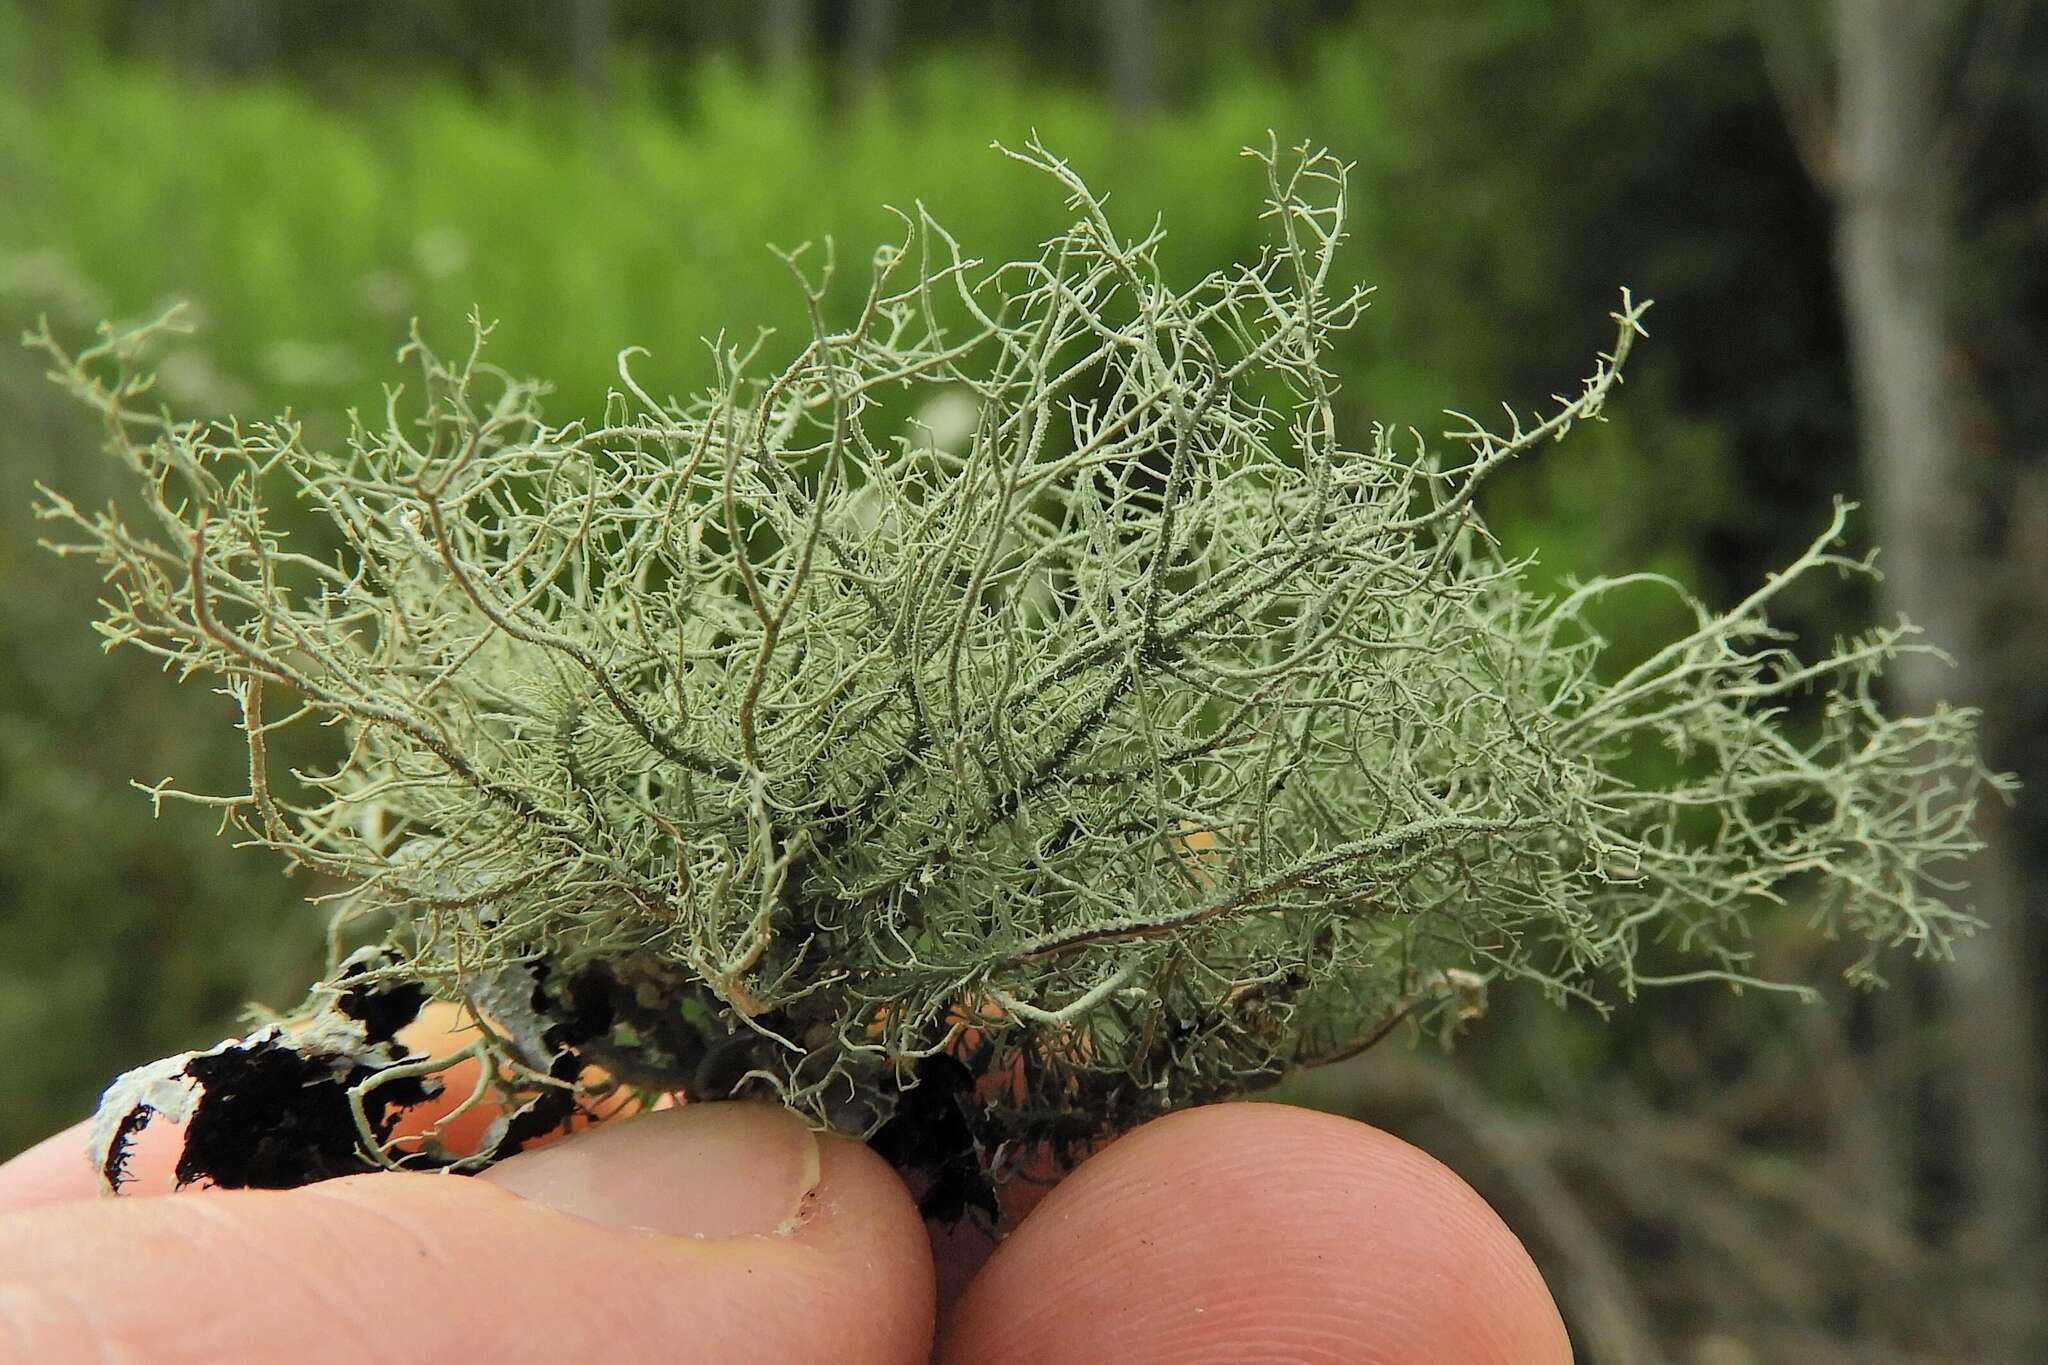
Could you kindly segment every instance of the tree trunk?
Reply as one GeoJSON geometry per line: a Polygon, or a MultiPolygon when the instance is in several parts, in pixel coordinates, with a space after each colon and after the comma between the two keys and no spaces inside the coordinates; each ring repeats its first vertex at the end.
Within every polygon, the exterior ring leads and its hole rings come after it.
{"type": "Polygon", "coordinates": [[[760,7],[762,42],[766,65],[772,80],[779,84],[793,84],[800,79],[810,40],[811,16],[808,0],[764,0],[760,7]]]}
{"type": "Polygon", "coordinates": [[[1112,95],[1119,109],[1130,119],[1140,119],[1150,111],[1155,97],[1155,21],[1150,0],[1106,0],[1103,9],[1107,25],[1107,54],[1112,95]]]}
{"type": "MultiPolygon", "coordinates": [[[[1976,705],[1988,696],[1982,661],[1989,622],[1981,611],[1994,567],[1980,550],[1980,520],[1964,469],[1950,309],[1957,234],[1953,213],[1955,168],[1942,156],[1940,65],[1949,49],[1950,8],[1919,0],[1835,0],[1840,86],[1835,143],[1836,249],[1846,317],[1864,465],[1875,508],[1885,607],[1914,620],[1957,661],[1952,669],[1933,659],[1906,659],[1892,676],[1898,705],[1918,714],[1945,700],[1976,705]]],[[[1950,1072],[1965,1189],[1963,1221],[1982,1249],[1998,1254],[2038,1235],[2044,1210],[2039,1063],[2025,906],[2015,850],[1997,811],[1979,829],[1987,847],[1968,866],[1969,899],[1986,927],[1961,944],[1939,976],[1953,1030],[1950,1072]]]]}
{"type": "Polygon", "coordinates": [[[614,40],[613,7],[612,0],[574,0],[569,15],[569,60],[573,76],[579,86],[594,99],[602,101],[610,95],[610,62],[614,40]]]}
{"type": "Polygon", "coordinates": [[[880,78],[893,35],[895,0],[854,0],[849,17],[845,62],[848,88],[852,91],[863,92],[871,88],[880,78]]]}
{"type": "Polygon", "coordinates": [[[215,69],[234,75],[249,75],[269,65],[276,53],[275,37],[269,10],[262,0],[215,0],[211,58],[215,69]]]}

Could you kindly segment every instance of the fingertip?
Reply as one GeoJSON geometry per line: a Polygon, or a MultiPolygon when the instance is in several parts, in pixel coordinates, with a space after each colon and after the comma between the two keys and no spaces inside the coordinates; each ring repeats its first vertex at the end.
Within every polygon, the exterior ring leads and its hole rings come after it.
{"type": "Polygon", "coordinates": [[[1568,1363],[1570,1345],[1557,1309],[1524,1247],[1488,1205],[1457,1175],[1418,1149],[1361,1123],[1281,1105],[1229,1103],[1170,1115],[1128,1134],[1079,1167],[1000,1247],[953,1312],[938,1356],[941,1361],[1190,1360],[1260,1358],[1330,1361],[1568,1363]]]}
{"type": "MultiPolygon", "coordinates": [[[[0,1166],[0,1215],[41,1206],[94,1199],[108,1193],[90,1153],[89,1124],[79,1123],[41,1141],[0,1166]]],[[[161,1122],[145,1129],[132,1143],[128,1160],[124,1164],[124,1194],[167,1193],[172,1187],[176,1162],[182,1146],[182,1128],[161,1122]]]]}
{"type": "Polygon", "coordinates": [[[444,1175],[362,1175],[288,1192],[233,1191],[192,1198],[116,1201],[29,1210],[0,1224],[0,1279],[30,1307],[69,1302],[82,1316],[48,1341],[31,1334],[61,1330],[50,1314],[15,1314],[16,1354],[36,1345],[63,1359],[96,1343],[113,1358],[350,1360],[371,1357],[557,1359],[598,1348],[607,1360],[800,1359],[891,1362],[928,1359],[933,1321],[932,1271],[923,1227],[900,1180],[863,1145],[824,1137],[815,1141],[815,1179],[799,1216],[783,1231],[699,1237],[624,1230],[479,1181],[444,1175]]]}
{"type": "Polygon", "coordinates": [[[0,1165],[0,1214],[90,1196],[95,1183],[86,1151],[86,1140],[81,1127],[72,1127],[54,1135],[25,1150],[0,1165]]]}
{"type": "MultiPolygon", "coordinates": [[[[90,1123],[78,1123],[0,1163],[0,1213],[95,1198],[107,1192],[88,1152],[90,1123]]],[[[493,1100],[464,1106],[478,1079],[482,1063],[468,1056],[436,1074],[440,1092],[398,1112],[391,1136],[410,1140],[428,1133],[450,1154],[477,1152],[503,1107],[493,1100]]],[[[156,1114],[129,1138],[122,1193],[127,1198],[171,1193],[175,1187],[175,1169],[183,1147],[183,1126],[156,1114]]],[[[434,1057],[454,1054],[477,1037],[477,1028],[461,1005],[432,1000],[397,1036],[410,1052],[434,1057]]],[[[549,1132],[528,1141],[529,1149],[557,1140],[559,1132],[549,1132]]],[[[579,1127],[589,1126],[581,1115],[574,1122],[579,1127]]]]}

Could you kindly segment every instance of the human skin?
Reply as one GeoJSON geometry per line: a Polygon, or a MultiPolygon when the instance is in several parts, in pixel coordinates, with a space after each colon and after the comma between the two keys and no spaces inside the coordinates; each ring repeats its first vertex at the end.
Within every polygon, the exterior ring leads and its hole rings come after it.
{"type": "Polygon", "coordinates": [[[1343,1361],[1543,1364],[1572,1358],[1563,1325],[1535,1267],[1511,1231],[1460,1178],[1419,1150],[1361,1123],[1272,1103],[1231,1103],[1168,1115],[1109,1144],[1035,1204],[992,1255],[957,1236],[931,1239],[899,1177],[861,1144],[812,1133],[776,1106],[731,1103],[691,1106],[609,1122],[509,1160],[476,1179],[397,1173],[343,1178],[293,1191],[190,1191],[166,1197],[99,1198],[75,1128],[0,1167],[0,1360],[75,1361],[561,1360],[594,1350],[612,1361],[1053,1362],[1343,1361]]]}

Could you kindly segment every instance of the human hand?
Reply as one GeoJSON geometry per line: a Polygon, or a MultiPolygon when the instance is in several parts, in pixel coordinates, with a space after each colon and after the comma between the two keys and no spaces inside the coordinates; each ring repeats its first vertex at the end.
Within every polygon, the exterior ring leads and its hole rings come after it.
{"type": "Polygon", "coordinates": [[[1177,1361],[1553,1362],[1571,1359],[1563,1326],[1534,1266],[1513,1234],[1460,1178],[1418,1150],[1361,1123],[1275,1104],[1225,1104],[1168,1115],[1109,1144],[1039,1202],[975,1274],[962,1238],[930,1240],[896,1174],[858,1142],[821,1136],[776,1106],[723,1102],[617,1120],[510,1159],[473,1180],[426,1174],[365,1174],[290,1191],[203,1191],[158,1198],[98,1199],[74,1129],[0,1167],[0,1360],[203,1361],[529,1360],[842,1362],[1177,1361]]]}

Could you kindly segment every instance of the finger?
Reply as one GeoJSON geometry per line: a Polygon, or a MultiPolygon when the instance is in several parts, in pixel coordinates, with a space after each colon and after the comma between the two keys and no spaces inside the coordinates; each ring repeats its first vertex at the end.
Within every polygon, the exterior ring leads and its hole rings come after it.
{"type": "Polygon", "coordinates": [[[578,1358],[600,1334],[607,1361],[920,1360],[929,1354],[933,1282],[924,1232],[900,1180],[861,1145],[816,1136],[780,1107],[721,1102],[623,1121],[506,1162],[489,1178],[381,1174],[336,1180],[290,1192],[232,1191],[202,1196],[53,1206],[0,1217],[0,1359],[294,1360],[477,1359],[517,1362],[578,1358]]]}
{"type": "Polygon", "coordinates": [[[91,1197],[96,1186],[87,1152],[86,1127],[82,1123],[59,1132],[0,1165],[0,1215],[35,1206],[91,1197]]]}
{"type": "Polygon", "coordinates": [[[1419,1150],[1361,1123],[1280,1105],[1241,1103],[1190,1110],[1155,1121],[1117,1140],[1053,1190],[993,1256],[956,1306],[944,1331],[939,1360],[990,1365],[1012,1361],[1188,1362],[1276,1359],[1405,1365],[1409,1362],[1570,1362],[1570,1347],[1559,1314],[1526,1250],[1492,1210],[1455,1174],[1419,1150]]]}
{"type": "MultiPolygon", "coordinates": [[[[104,1190],[89,1153],[88,1124],[78,1124],[55,1135],[0,1166],[0,1213],[46,1204],[94,1198],[104,1190]]],[[[392,1131],[395,1138],[422,1135],[432,1128],[438,1141],[454,1153],[469,1153],[480,1147],[490,1124],[503,1107],[487,1099],[451,1117],[473,1090],[482,1064],[468,1057],[439,1073],[441,1093],[400,1113],[392,1131]]],[[[128,1197],[168,1193],[173,1189],[173,1172],[183,1143],[181,1126],[158,1118],[132,1139],[122,1194],[128,1197]]],[[[461,1006],[435,1000],[398,1033],[399,1041],[410,1050],[433,1058],[455,1053],[478,1036],[461,1006]]],[[[529,1142],[532,1146],[552,1140],[555,1134],[545,1134],[529,1142]]]]}

